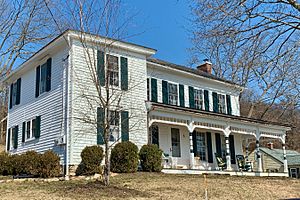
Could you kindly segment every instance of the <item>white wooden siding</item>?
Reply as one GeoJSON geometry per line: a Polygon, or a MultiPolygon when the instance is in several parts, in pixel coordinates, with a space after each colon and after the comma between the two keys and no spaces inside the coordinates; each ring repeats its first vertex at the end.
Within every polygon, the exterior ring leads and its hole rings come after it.
{"type": "MultiPolygon", "coordinates": [[[[85,146],[95,145],[97,142],[96,124],[88,124],[83,122],[82,119],[89,117],[95,121],[96,121],[97,102],[93,102],[90,106],[83,94],[96,95],[96,89],[88,71],[88,67],[86,62],[84,50],[81,43],[78,41],[74,40],[72,46],[72,64],[73,62],[72,71],[72,92],[71,103],[72,107],[71,114],[72,118],[71,127],[71,135],[70,164],[79,164],[81,160],[80,155],[81,152],[85,146]]],[[[129,90],[123,94],[121,105],[124,109],[129,111],[129,125],[130,129],[129,134],[129,139],[140,147],[145,144],[147,144],[146,117],[145,102],[147,98],[146,71],[146,57],[143,55],[115,49],[110,49],[110,54],[121,56],[128,58],[128,84],[129,90]]]]}
{"type": "MultiPolygon", "coordinates": [[[[21,76],[22,81],[21,86],[21,98],[20,105],[15,106],[11,109],[9,109],[8,118],[8,128],[18,125],[19,126],[18,139],[18,148],[9,152],[13,153],[22,153],[29,150],[34,150],[38,152],[43,152],[50,149],[56,152],[61,157],[61,163],[64,163],[64,151],[63,147],[55,146],[54,142],[62,133],[63,118],[62,113],[63,107],[62,103],[63,95],[62,91],[64,63],[63,64],[63,59],[67,57],[68,53],[67,48],[59,48],[54,55],[48,55],[52,58],[51,91],[43,93],[37,98],[35,97],[36,73],[36,67],[28,71],[21,76]],[[22,123],[37,116],[41,116],[41,127],[40,138],[23,143],[22,142],[22,123]]],[[[43,65],[43,62],[39,63],[43,65]]]]}
{"type": "MultiPolygon", "coordinates": [[[[232,114],[238,116],[240,115],[239,100],[239,91],[232,86],[232,87],[227,84],[217,82],[213,80],[198,78],[192,75],[187,75],[183,73],[175,72],[171,70],[167,70],[163,68],[158,66],[154,66],[148,63],[147,66],[147,76],[152,77],[157,79],[158,102],[162,103],[162,80],[174,82],[179,84],[183,84],[185,89],[185,107],[189,107],[189,92],[188,87],[191,86],[197,89],[209,90],[209,105],[210,111],[213,111],[213,105],[212,92],[216,92],[224,95],[228,94],[231,96],[232,114]]],[[[179,106],[179,101],[178,104],[179,106]]]]}

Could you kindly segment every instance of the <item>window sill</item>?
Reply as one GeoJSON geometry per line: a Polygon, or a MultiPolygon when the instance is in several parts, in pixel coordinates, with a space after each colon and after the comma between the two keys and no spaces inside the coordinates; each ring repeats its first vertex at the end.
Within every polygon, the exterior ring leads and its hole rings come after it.
{"type": "Polygon", "coordinates": [[[30,143],[37,140],[37,139],[33,137],[34,138],[26,139],[25,142],[21,143],[23,144],[30,143]]]}

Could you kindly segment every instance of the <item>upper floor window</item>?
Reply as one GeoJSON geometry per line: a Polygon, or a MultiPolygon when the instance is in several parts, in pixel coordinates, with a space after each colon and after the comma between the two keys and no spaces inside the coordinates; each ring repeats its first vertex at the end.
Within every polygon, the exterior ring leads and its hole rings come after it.
{"type": "Polygon", "coordinates": [[[20,100],[21,88],[21,78],[19,78],[16,82],[12,83],[10,87],[10,105],[9,107],[11,108],[16,105],[20,104],[20,100]]]}
{"type": "Polygon", "coordinates": [[[195,108],[201,110],[203,109],[203,92],[202,90],[194,89],[194,96],[195,108]]]}
{"type": "Polygon", "coordinates": [[[46,62],[36,68],[36,84],[35,97],[37,97],[41,94],[45,92],[47,92],[51,90],[51,76],[52,60],[50,57],[46,62]]]}
{"type": "Polygon", "coordinates": [[[114,56],[107,54],[107,70],[109,82],[110,85],[115,86],[119,86],[119,58],[116,56],[114,56]]]}
{"type": "Polygon", "coordinates": [[[45,64],[41,65],[40,80],[40,94],[44,93],[46,91],[46,87],[47,73],[47,63],[43,63],[45,64]]]}
{"type": "Polygon", "coordinates": [[[116,141],[119,139],[119,129],[120,113],[117,111],[109,111],[108,115],[110,126],[110,132],[109,141],[115,142],[116,141]]]}
{"type": "Polygon", "coordinates": [[[218,107],[219,113],[226,113],[226,108],[225,105],[226,107],[225,100],[225,95],[219,94],[218,95],[218,107]]]}
{"type": "Polygon", "coordinates": [[[178,105],[178,91],[177,86],[176,84],[168,83],[169,97],[169,104],[172,105],[178,105]]]}

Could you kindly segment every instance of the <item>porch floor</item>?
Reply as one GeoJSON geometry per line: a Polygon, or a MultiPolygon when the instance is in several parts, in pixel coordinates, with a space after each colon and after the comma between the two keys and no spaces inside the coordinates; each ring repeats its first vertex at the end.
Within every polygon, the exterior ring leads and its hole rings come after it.
{"type": "Polygon", "coordinates": [[[240,176],[250,176],[269,177],[288,177],[288,174],[286,173],[277,173],[259,172],[250,172],[232,171],[228,171],[208,170],[190,169],[163,169],[162,172],[168,174],[197,174],[201,175],[202,174],[221,175],[240,176]]]}

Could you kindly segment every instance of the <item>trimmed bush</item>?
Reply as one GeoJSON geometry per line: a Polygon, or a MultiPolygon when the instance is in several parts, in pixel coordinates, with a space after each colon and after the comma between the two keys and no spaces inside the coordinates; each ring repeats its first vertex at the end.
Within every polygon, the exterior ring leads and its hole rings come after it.
{"type": "Polygon", "coordinates": [[[96,173],[100,173],[102,172],[101,163],[103,159],[104,155],[103,156],[103,151],[102,147],[95,145],[93,146],[89,146],[85,147],[81,153],[81,159],[82,159],[81,163],[78,167],[76,171],[76,175],[93,175],[96,173]]]}
{"type": "Polygon", "coordinates": [[[0,174],[5,176],[6,175],[12,175],[13,171],[13,167],[11,157],[9,154],[5,153],[0,153],[0,174]]]}
{"type": "Polygon", "coordinates": [[[142,169],[143,171],[154,172],[160,172],[162,169],[162,150],[159,149],[157,145],[153,144],[143,145],[139,153],[141,164],[142,169]]]}
{"type": "Polygon", "coordinates": [[[118,173],[129,173],[136,172],[138,167],[138,147],[133,143],[129,141],[125,141],[127,142],[122,142],[115,145],[111,152],[111,171],[118,173]]]}
{"type": "Polygon", "coordinates": [[[52,151],[50,149],[43,154],[40,155],[40,157],[38,167],[38,176],[41,177],[45,178],[52,177],[56,177],[60,175],[61,173],[60,163],[60,159],[58,155],[52,151]]]}
{"type": "Polygon", "coordinates": [[[22,174],[33,175],[37,176],[38,174],[38,166],[40,162],[40,160],[41,154],[40,154],[35,151],[27,151],[26,153],[19,155],[19,166],[18,174],[22,174]],[[21,167],[22,169],[19,168],[21,167]]]}

